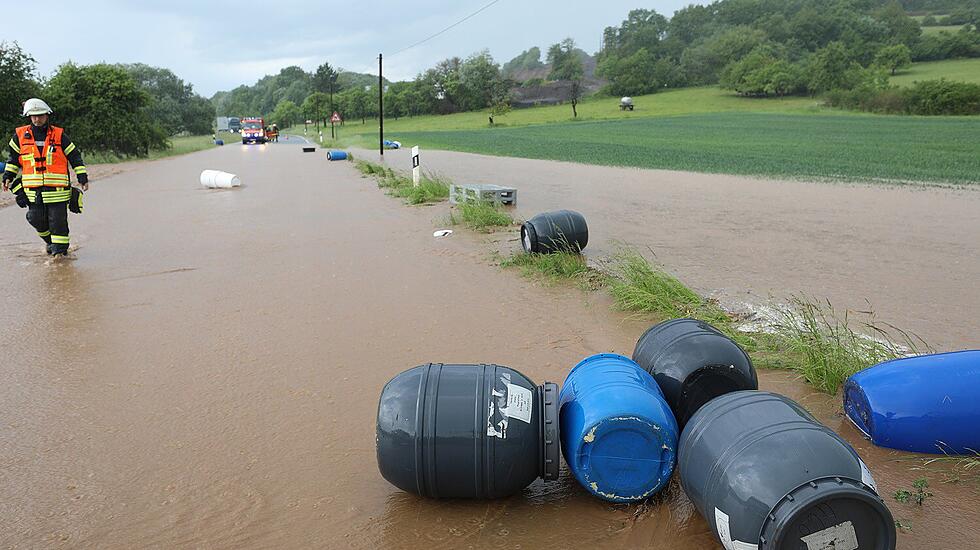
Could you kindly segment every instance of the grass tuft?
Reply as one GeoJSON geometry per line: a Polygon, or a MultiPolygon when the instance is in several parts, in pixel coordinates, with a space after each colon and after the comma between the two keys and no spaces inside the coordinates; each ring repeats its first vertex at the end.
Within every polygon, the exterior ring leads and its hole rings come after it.
{"type": "Polygon", "coordinates": [[[610,267],[610,289],[618,307],[623,310],[641,313],[651,313],[666,319],[685,317],[697,318],[718,326],[728,326],[732,319],[716,304],[703,298],[667,272],[650,264],[644,256],[634,250],[624,249],[615,256],[610,267]]]}
{"type": "Polygon", "coordinates": [[[565,280],[573,281],[582,288],[588,290],[595,290],[602,287],[605,283],[605,277],[597,270],[589,266],[585,257],[579,254],[563,252],[548,254],[531,254],[523,252],[514,252],[510,257],[503,259],[500,264],[504,268],[519,268],[523,276],[543,278],[553,283],[565,280]]]}
{"type": "Polygon", "coordinates": [[[485,232],[494,227],[509,226],[515,224],[511,215],[503,211],[500,206],[495,203],[486,201],[469,201],[459,204],[459,208],[462,220],[466,225],[472,229],[485,232]]]}
{"type": "Polygon", "coordinates": [[[847,311],[839,314],[829,302],[821,303],[801,295],[793,297],[788,305],[777,308],[778,320],[775,329],[775,342],[791,355],[793,367],[801,373],[805,381],[825,392],[834,394],[849,376],[881,362],[918,353],[920,347],[928,347],[918,338],[892,326],[878,323],[872,311],[857,312],[866,319],[857,323],[852,322],[852,313],[847,311]],[[853,324],[858,324],[871,336],[853,329],[853,324]],[[894,336],[900,337],[901,343],[895,343],[894,336]]]}
{"type": "Polygon", "coordinates": [[[952,455],[947,455],[939,457],[931,457],[923,460],[922,465],[922,469],[934,472],[940,472],[950,481],[957,482],[965,479],[974,483],[980,486],[980,451],[972,450],[972,454],[962,456],[952,455]]]}
{"type": "MultiPolygon", "coordinates": [[[[612,259],[609,271],[609,287],[618,307],[623,310],[654,315],[661,319],[688,317],[706,321],[734,340],[750,354],[755,365],[760,368],[789,368],[799,372],[806,382],[827,393],[835,394],[849,376],[881,362],[913,354],[932,351],[920,338],[893,326],[876,320],[873,311],[838,313],[829,302],[819,303],[804,296],[795,296],[788,305],[777,307],[777,322],[769,331],[747,332],[739,329],[737,319],[725,311],[716,303],[699,295],[670,274],[649,263],[644,256],[633,250],[625,249],[612,259]]],[[[966,463],[972,468],[980,468],[975,464],[966,463]]]]}
{"type": "Polygon", "coordinates": [[[378,187],[386,190],[388,194],[404,199],[411,204],[422,204],[442,201],[449,197],[449,181],[444,177],[428,173],[423,174],[419,186],[414,186],[412,179],[385,166],[362,160],[355,160],[354,164],[356,169],[364,175],[372,177],[376,180],[378,187]]]}

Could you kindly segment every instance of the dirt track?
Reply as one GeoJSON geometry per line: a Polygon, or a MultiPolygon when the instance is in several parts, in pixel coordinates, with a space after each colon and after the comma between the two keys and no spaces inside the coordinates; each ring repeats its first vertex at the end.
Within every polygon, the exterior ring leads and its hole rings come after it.
{"type": "MultiPolygon", "coordinates": [[[[555,484],[535,483],[523,496],[492,502],[428,502],[400,492],[379,477],[374,459],[374,420],[379,390],[392,375],[422,362],[496,362],[517,368],[536,381],[561,381],[570,366],[586,355],[603,351],[629,352],[646,324],[612,312],[605,296],[540,286],[489,265],[484,238],[461,231],[447,239],[430,235],[446,206],[410,208],[384,195],[346,163],[327,163],[322,153],[306,155],[285,144],[265,147],[231,146],[142,166],[93,184],[84,216],[72,219],[76,259],[50,263],[18,208],[0,209],[0,316],[3,384],[0,388],[0,547],[210,547],[505,548],[574,547],[717,548],[712,534],[676,485],[649,509],[609,505],[588,497],[566,472],[555,484]],[[196,178],[204,167],[240,173],[245,186],[231,191],[201,191],[196,178]]],[[[684,195],[684,187],[661,184],[658,193],[643,191],[655,174],[584,167],[433,153],[425,159],[446,173],[475,180],[480,166],[509,167],[511,181],[521,176],[521,212],[564,206],[583,209],[591,219],[596,254],[609,249],[612,235],[639,244],[648,218],[660,258],[699,287],[743,288],[731,281],[751,280],[775,244],[758,242],[752,252],[725,252],[704,233],[682,242],[682,229],[712,220],[712,212],[691,213],[667,199],[684,195]],[[713,267],[750,253],[754,262],[737,262],[720,272],[713,267]],[[569,201],[550,202],[570,180],[569,201]],[[698,249],[683,253],[680,243],[696,244],[698,249]],[[586,182],[602,184],[587,194],[586,182]]],[[[901,548],[980,546],[973,488],[945,485],[922,511],[888,502],[897,517],[914,523],[913,533],[901,535],[901,548]]],[[[809,391],[785,373],[762,374],[762,386],[798,398],[857,446],[875,474],[884,496],[919,476],[889,452],[871,447],[836,415],[837,401],[809,391]]],[[[688,192],[723,212],[738,194],[729,188],[742,183],[760,194],[771,183],[688,175],[688,192]],[[725,196],[711,198],[710,189],[727,190],[725,196]]],[[[955,213],[977,202],[966,193],[951,202],[955,213]]],[[[977,219],[966,217],[959,225],[976,228],[977,219]]],[[[959,276],[977,273],[975,262],[959,276]]],[[[820,228],[805,229],[822,240],[820,228]]]]}

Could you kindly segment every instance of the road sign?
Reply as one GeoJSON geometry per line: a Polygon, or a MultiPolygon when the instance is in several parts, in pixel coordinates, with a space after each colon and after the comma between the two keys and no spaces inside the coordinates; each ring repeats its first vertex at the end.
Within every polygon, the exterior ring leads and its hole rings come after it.
{"type": "Polygon", "coordinates": [[[412,158],[413,176],[413,180],[414,186],[418,186],[420,183],[420,169],[419,146],[412,146],[412,158]]]}
{"type": "Polygon", "coordinates": [[[338,112],[334,112],[331,117],[330,120],[331,123],[340,123],[342,120],[338,112]]]}

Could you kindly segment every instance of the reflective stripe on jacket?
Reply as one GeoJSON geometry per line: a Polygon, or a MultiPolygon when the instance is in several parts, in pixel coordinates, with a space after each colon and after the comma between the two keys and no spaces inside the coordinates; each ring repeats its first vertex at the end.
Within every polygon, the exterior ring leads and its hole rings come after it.
{"type": "Polygon", "coordinates": [[[47,135],[42,148],[38,147],[31,133],[31,126],[27,125],[16,128],[16,133],[19,143],[19,156],[23,186],[28,189],[44,186],[48,187],[65,188],[70,186],[69,169],[69,164],[66,152],[62,148],[62,137],[63,129],[55,126],[48,126],[47,135]]]}

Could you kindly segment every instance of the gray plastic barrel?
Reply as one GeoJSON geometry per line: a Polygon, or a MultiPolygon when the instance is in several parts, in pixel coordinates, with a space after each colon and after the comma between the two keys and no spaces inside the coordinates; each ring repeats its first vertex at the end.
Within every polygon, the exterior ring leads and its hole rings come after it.
{"type": "Polygon", "coordinates": [[[547,382],[538,386],[516,370],[492,364],[470,365],[427,364],[406,371],[396,376],[384,387],[379,402],[377,421],[377,460],[382,476],[400,489],[426,497],[461,498],[499,498],[519,492],[540,476],[547,481],[558,479],[559,460],[558,385],[547,382]]]}
{"type": "Polygon", "coordinates": [[[684,426],[690,417],[702,406],[716,397],[735,391],[758,389],[758,379],[749,357],[741,347],[710,324],[695,319],[683,318],[659,323],[645,332],[637,342],[632,359],[655,378],[674,414],[680,429],[684,426]]]}
{"type": "Polygon", "coordinates": [[[742,391],[723,395],[705,405],[691,417],[680,438],[678,467],[683,488],[726,549],[884,550],[896,548],[895,521],[878,494],[871,474],[852,447],[830,429],[820,424],[798,404],[783,396],[761,391],[742,391]]]}
{"type": "Polygon", "coordinates": [[[587,246],[589,235],[586,220],[580,213],[569,210],[542,213],[533,217],[521,226],[521,240],[525,253],[546,253],[562,252],[579,253],[587,246]]]}

